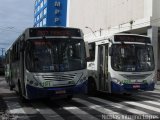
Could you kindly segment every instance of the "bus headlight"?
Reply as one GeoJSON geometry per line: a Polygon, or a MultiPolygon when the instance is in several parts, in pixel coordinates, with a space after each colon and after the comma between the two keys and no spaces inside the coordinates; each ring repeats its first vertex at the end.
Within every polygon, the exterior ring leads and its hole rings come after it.
{"type": "Polygon", "coordinates": [[[33,85],[34,82],[32,80],[30,81],[28,80],[30,85],[33,85]]]}
{"type": "Polygon", "coordinates": [[[29,85],[34,86],[32,87],[37,87],[42,88],[42,87],[38,80],[37,80],[34,76],[32,80],[27,80],[29,85]]]}
{"type": "Polygon", "coordinates": [[[117,84],[122,85],[123,85],[122,81],[115,78],[113,78],[112,81],[117,84]]]}
{"type": "Polygon", "coordinates": [[[39,83],[37,81],[29,80],[28,79],[28,84],[35,87],[41,87],[39,83]]]}

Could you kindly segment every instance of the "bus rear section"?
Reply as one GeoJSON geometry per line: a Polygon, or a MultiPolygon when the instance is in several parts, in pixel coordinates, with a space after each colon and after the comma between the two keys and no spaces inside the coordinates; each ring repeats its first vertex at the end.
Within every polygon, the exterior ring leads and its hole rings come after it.
{"type": "Polygon", "coordinates": [[[19,48],[19,52],[16,52],[20,57],[10,61],[16,61],[11,63],[11,67],[10,68],[12,72],[12,78],[9,80],[13,81],[15,87],[14,88],[23,98],[30,99],[44,98],[55,97],[66,97],[70,100],[74,94],[85,93],[86,91],[87,81],[86,58],[85,50],[85,46],[83,38],[83,35],[79,29],[71,28],[43,27],[45,28],[30,28],[26,30],[18,40],[13,44],[12,49],[13,55],[17,55],[13,52],[17,50],[15,46],[19,46],[17,45],[20,44],[21,48],[19,48]]]}
{"type": "Polygon", "coordinates": [[[154,90],[155,80],[154,81],[155,73],[155,65],[154,60],[153,47],[151,43],[150,38],[145,36],[126,34],[117,34],[119,35],[114,35],[108,38],[100,40],[101,41],[92,42],[89,44],[95,44],[95,59],[92,61],[88,62],[89,78],[88,82],[89,81],[95,81],[88,86],[95,86],[93,87],[88,87],[96,90],[89,90],[92,91],[92,92],[98,90],[99,91],[113,93],[124,93],[142,91],[150,91],[154,90]],[[94,83],[95,85],[92,84],[94,83]]]}

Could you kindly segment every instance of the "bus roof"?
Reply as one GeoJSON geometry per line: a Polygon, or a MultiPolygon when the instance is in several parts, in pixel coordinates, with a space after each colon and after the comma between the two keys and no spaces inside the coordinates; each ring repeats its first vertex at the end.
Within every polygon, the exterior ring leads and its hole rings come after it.
{"type": "Polygon", "coordinates": [[[111,38],[116,35],[126,35],[130,36],[128,35],[133,36],[139,36],[149,38],[149,36],[136,34],[120,33],[114,33],[116,34],[112,34],[100,36],[89,38],[85,38],[84,36],[84,40],[88,42],[88,43],[101,41],[104,40],[112,40],[112,42],[114,42],[111,38]]]}
{"type": "MultiPolygon", "coordinates": [[[[13,42],[8,48],[7,50],[12,49],[12,47],[16,42],[17,40],[22,39],[20,38],[25,36],[22,36],[26,33],[29,33],[29,30],[34,30],[32,31],[37,30],[50,29],[50,30],[53,29],[64,29],[68,30],[66,29],[76,30],[80,32],[81,36],[83,36],[84,35],[81,29],[72,27],[66,27],[52,26],[47,27],[49,26],[45,27],[31,27],[27,28],[20,34],[18,38],[14,41],[13,42]]],[[[32,34],[34,37],[35,34],[36,33],[32,34]]]]}

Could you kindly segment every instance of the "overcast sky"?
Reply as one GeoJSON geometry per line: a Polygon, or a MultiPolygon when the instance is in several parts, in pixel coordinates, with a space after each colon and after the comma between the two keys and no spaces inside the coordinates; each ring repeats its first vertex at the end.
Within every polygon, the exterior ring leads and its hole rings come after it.
{"type": "Polygon", "coordinates": [[[32,27],[34,22],[33,20],[34,12],[34,1],[36,0],[1,0],[0,7],[0,56],[1,54],[1,48],[3,48],[7,49],[10,45],[20,34],[24,29],[28,27],[32,27]]]}

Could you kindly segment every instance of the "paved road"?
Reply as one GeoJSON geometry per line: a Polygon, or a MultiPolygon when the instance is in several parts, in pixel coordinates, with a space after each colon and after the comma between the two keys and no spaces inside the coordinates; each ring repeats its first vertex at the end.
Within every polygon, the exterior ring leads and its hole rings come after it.
{"type": "Polygon", "coordinates": [[[29,103],[22,103],[18,97],[15,92],[13,92],[9,91],[8,86],[4,80],[4,78],[0,77],[0,120],[104,120],[102,119],[109,120],[131,120],[135,119],[142,120],[146,120],[152,118],[155,120],[160,120],[160,91],[156,90],[156,91],[133,94],[132,96],[116,95],[102,94],[102,93],[95,97],[83,95],[74,97],[73,100],[69,101],[69,102],[62,100],[47,100],[49,101],[39,100],[33,101],[29,103]]]}

